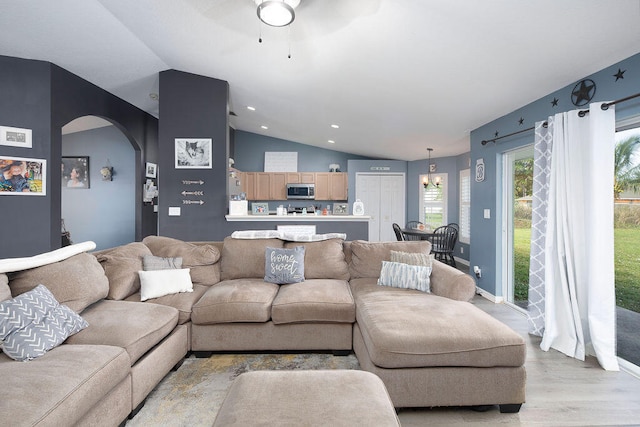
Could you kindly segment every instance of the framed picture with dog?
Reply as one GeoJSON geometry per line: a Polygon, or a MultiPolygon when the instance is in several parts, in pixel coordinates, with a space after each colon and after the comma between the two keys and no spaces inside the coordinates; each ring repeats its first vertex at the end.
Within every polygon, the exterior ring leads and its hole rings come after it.
{"type": "Polygon", "coordinates": [[[175,138],[175,169],[212,169],[212,139],[192,138],[175,138]]]}

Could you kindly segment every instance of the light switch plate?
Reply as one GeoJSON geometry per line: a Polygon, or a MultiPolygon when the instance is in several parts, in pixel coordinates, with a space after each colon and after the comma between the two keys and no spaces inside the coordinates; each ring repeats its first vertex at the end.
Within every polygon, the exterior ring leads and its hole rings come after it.
{"type": "Polygon", "coordinates": [[[490,209],[484,209],[484,217],[485,219],[489,219],[491,218],[490,209]]]}
{"type": "Polygon", "coordinates": [[[171,216],[180,216],[181,214],[181,207],[169,207],[168,215],[171,216]]]}

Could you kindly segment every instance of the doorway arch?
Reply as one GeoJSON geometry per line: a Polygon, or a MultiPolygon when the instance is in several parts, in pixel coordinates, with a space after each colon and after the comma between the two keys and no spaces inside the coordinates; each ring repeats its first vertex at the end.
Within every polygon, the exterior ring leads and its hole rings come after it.
{"type": "Polygon", "coordinates": [[[95,241],[97,249],[104,249],[128,243],[136,240],[136,195],[137,157],[136,148],[121,128],[110,121],[96,116],[84,116],[71,121],[62,127],[61,161],[61,217],[74,243],[89,240],[95,241]],[[81,173],[82,183],[75,187],[69,183],[71,170],[75,165],[81,173]],[[113,173],[111,179],[103,177],[101,172],[102,168],[112,168],[113,173]],[[86,170],[82,170],[86,163],[86,170]]]}

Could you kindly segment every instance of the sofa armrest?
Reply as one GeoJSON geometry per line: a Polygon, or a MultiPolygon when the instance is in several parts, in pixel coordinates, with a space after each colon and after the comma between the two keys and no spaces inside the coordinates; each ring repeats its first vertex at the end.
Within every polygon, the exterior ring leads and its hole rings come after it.
{"type": "Polygon", "coordinates": [[[434,259],[432,266],[432,271],[430,283],[431,292],[436,295],[449,298],[455,300],[466,301],[470,301],[475,294],[476,288],[475,281],[471,276],[460,271],[455,268],[434,259]]]}

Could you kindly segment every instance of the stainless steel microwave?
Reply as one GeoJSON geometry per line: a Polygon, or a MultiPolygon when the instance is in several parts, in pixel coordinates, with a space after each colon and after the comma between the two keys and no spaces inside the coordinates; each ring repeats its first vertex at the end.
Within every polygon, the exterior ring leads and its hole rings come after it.
{"type": "Polygon", "coordinates": [[[290,184],[287,184],[287,199],[315,199],[315,184],[307,184],[294,183],[290,184]]]}

